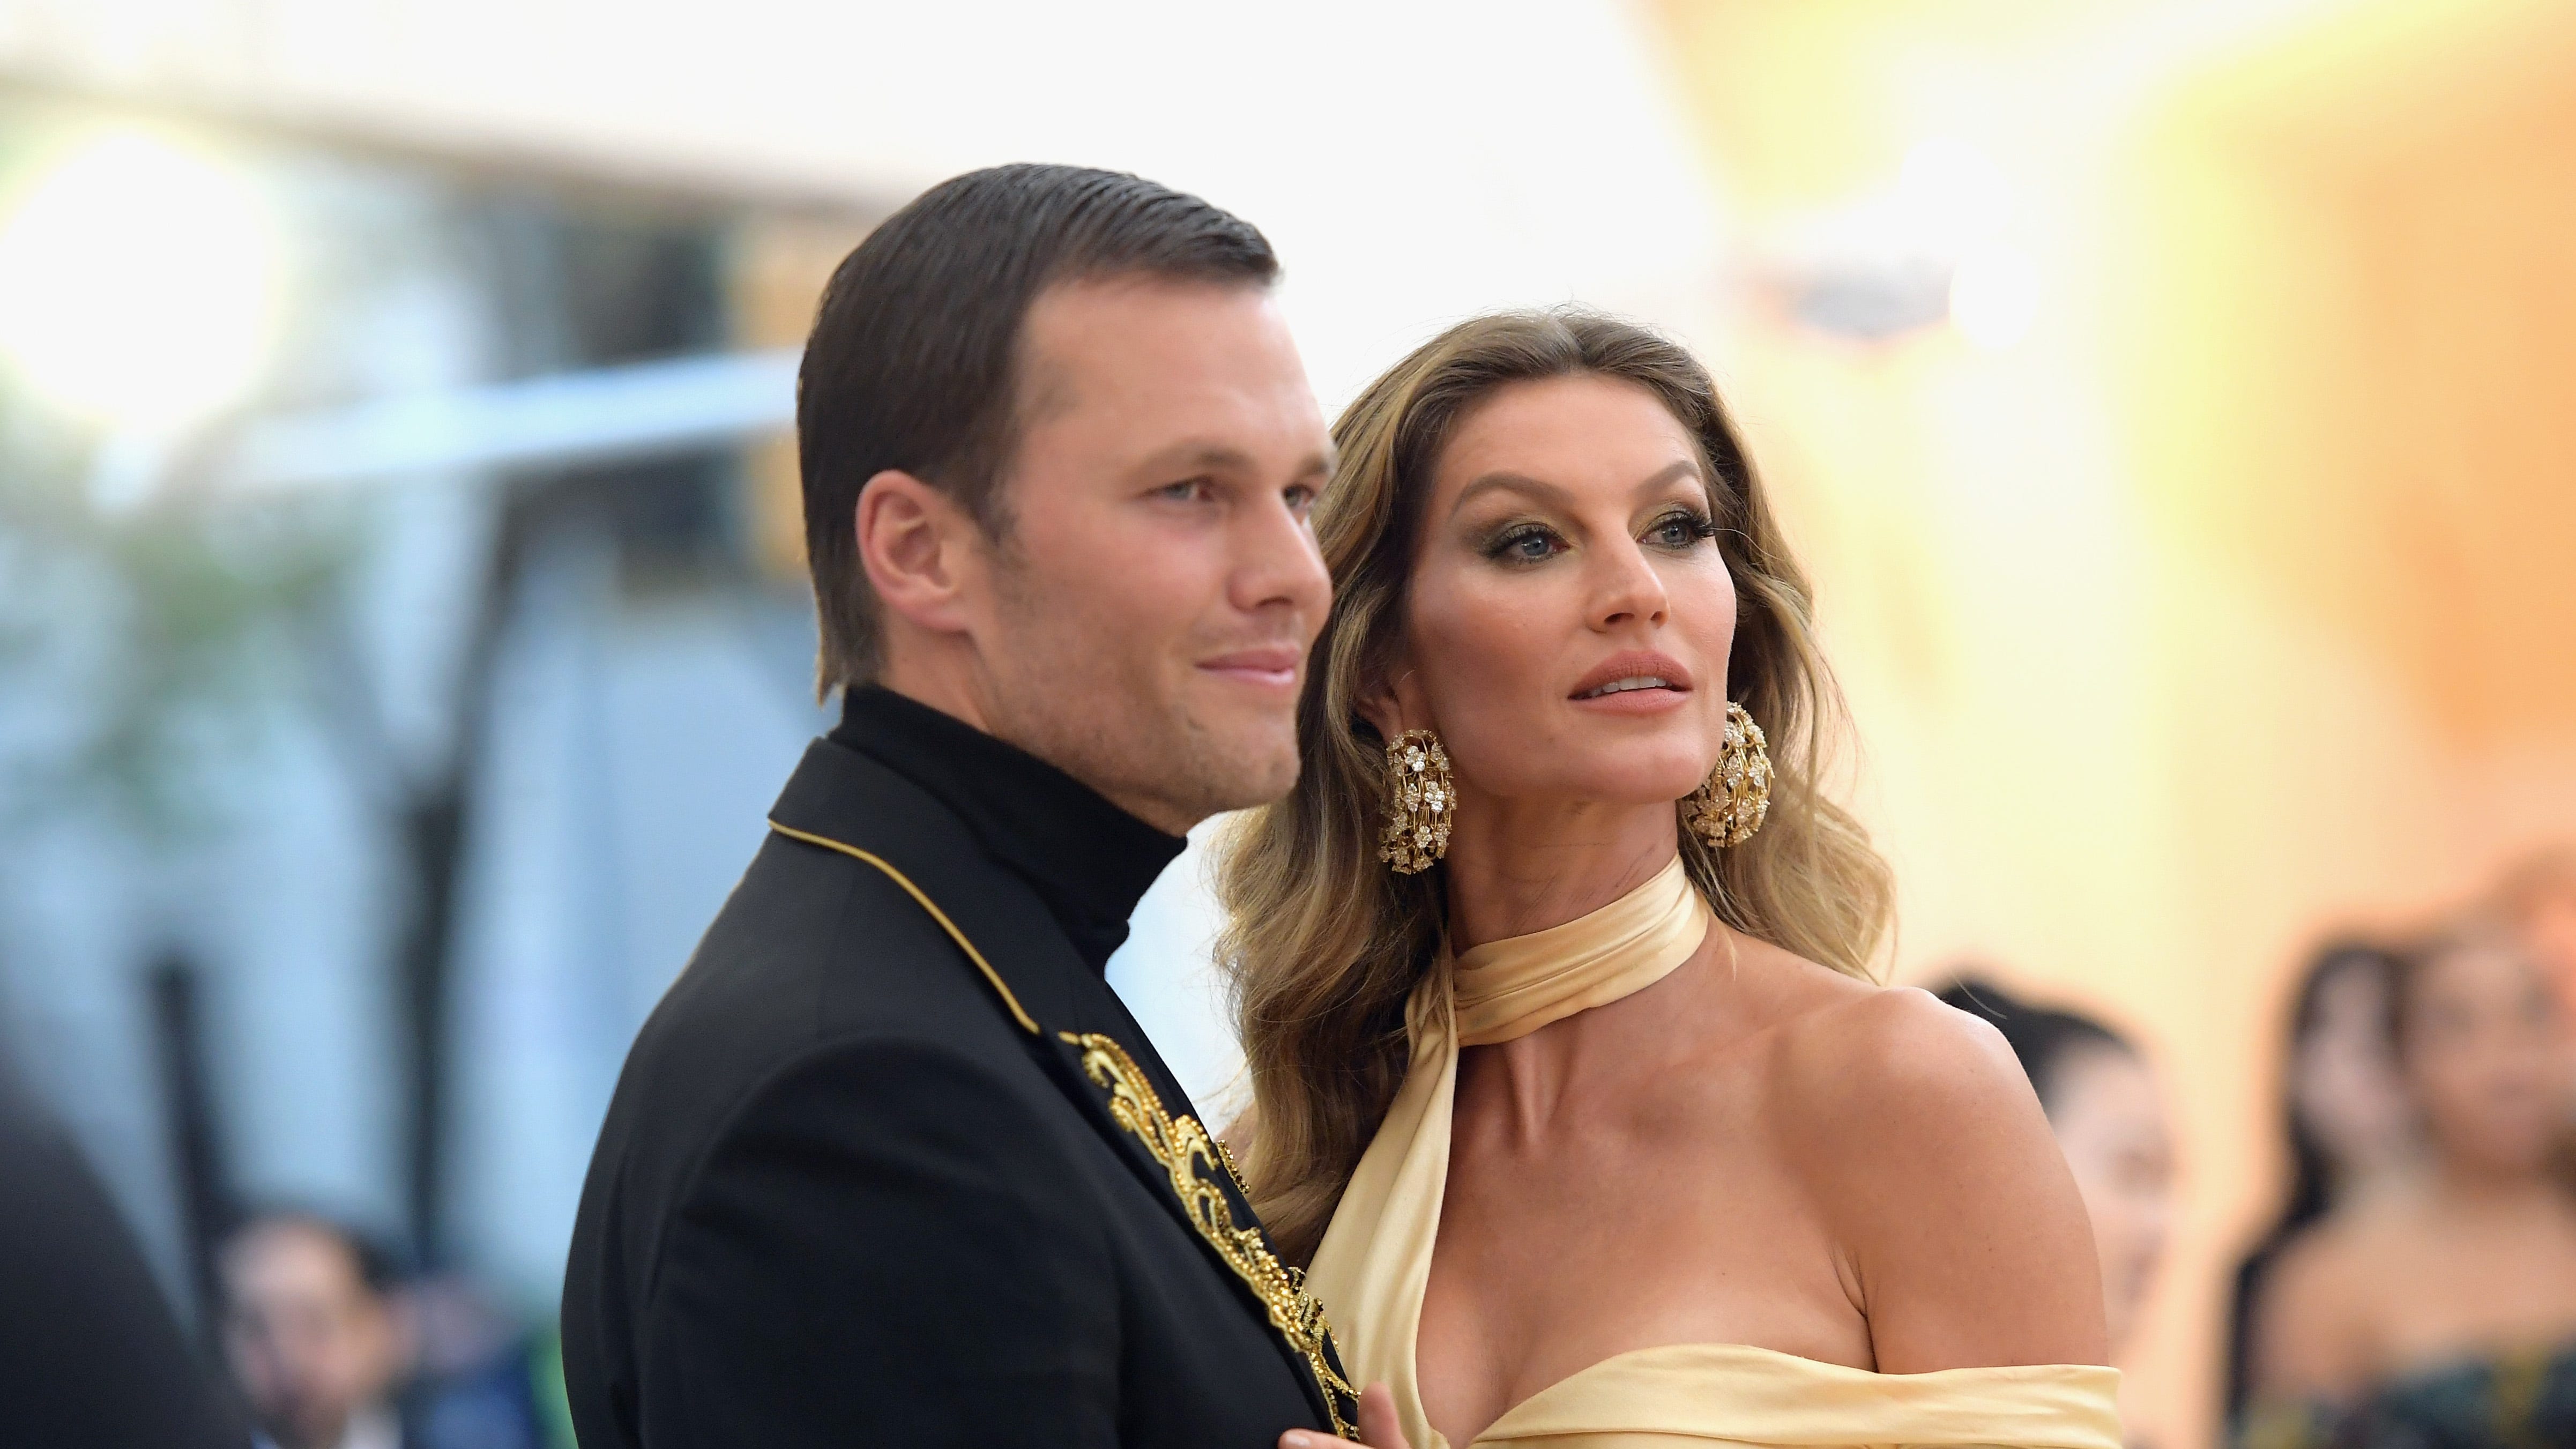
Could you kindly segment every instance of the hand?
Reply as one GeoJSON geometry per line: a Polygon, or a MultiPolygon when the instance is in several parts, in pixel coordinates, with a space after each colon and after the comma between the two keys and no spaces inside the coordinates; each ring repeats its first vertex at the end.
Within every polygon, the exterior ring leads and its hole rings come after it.
{"type": "Polygon", "coordinates": [[[1291,1430],[1281,1436],[1280,1449],[1410,1449],[1401,1429],[1390,1392],[1383,1383],[1373,1383],[1361,1393],[1358,1410],[1360,1440],[1356,1443],[1311,1431],[1291,1430]]]}

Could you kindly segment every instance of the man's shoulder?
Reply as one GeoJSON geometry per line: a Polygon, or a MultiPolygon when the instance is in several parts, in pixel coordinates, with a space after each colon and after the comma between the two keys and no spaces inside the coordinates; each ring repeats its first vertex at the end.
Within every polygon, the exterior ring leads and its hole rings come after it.
{"type": "Polygon", "coordinates": [[[982,1063],[1005,1079],[1033,1083],[1040,1073],[1021,1028],[937,921],[888,876],[859,862],[774,835],[763,847],[690,959],[638,1033],[623,1066],[600,1141],[593,1175],[612,1174],[628,1194],[653,1202],[678,1191],[693,1165],[753,1098],[818,1062],[863,1066],[867,1055],[922,1053],[951,1063],[982,1063]]]}
{"type": "Polygon", "coordinates": [[[738,1096],[789,1062],[834,1042],[861,1039],[935,1047],[970,1056],[1026,1057],[1007,1010],[937,920],[890,877],[863,864],[774,835],[765,845],[635,1040],[620,1087],[621,1098],[632,1089],[714,1100],[738,1096]]]}
{"type": "Polygon", "coordinates": [[[739,1004],[743,998],[794,996],[800,1020],[817,1012],[819,1029],[860,1029],[884,1025],[922,1025],[957,1017],[957,1025],[990,1024],[996,1003],[946,927],[900,879],[863,861],[773,833],[760,850],[664,1000],[683,1011],[739,1004]]]}

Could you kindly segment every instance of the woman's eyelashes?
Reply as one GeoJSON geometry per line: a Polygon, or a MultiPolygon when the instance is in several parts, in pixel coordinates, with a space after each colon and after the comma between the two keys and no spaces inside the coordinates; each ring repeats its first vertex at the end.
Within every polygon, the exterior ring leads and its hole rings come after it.
{"type": "Polygon", "coordinates": [[[1718,528],[1704,512],[1684,507],[1675,509],[1659,517],[1648,529],[1645,536],[1646,541],[1676,551],[1685,550],[1715,538],[1718,528]]]}
{"type": "Polygon", "coordinates": [[[1488,559],[1509,564],[1527,564],[1541,562],[1568,547],[1561,535],[1545,524],[1526,520],[1505,524],[1488,536],[1479,550],[1488,559]]]}
{"type": "MultiPolygon", "coordinates": [[[[1562,533],[1547,524],[1533,520],[1520,520],[1506,523],[1487,534],[1478,550],[1487,559],[1507,564],[1533,564],[1546,561],[1571,547],[1562,533]]],[[[1642,533],[1638,542],[1647,547],[1672,552],[1685,552],[1715,538],[1718,530],[1707,514],[1687,507],[1677,507],[1657,517],[1642,533]]]]}

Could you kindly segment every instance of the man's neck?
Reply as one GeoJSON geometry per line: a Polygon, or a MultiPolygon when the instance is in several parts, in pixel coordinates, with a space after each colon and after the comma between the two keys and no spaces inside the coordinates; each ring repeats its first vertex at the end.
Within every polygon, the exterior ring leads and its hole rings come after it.
{"type": "Polygon", "coordinates": [[[908,658],[899,652],[889,660],[875,681],[879,686],[945,714],[984,733],[1008,739],[994,728],[976,679],[969,671],[951,664],[908,658]]]}
{"type": "Polygon", "coordinates": [[[875,681],[878,686],[933,709],[1053,765],[1128,814],[1171,836],[1185,836],[1204,818],[1176,810],[1169,802],[1098,779],[1074,762],[1064,760],[996,722],[1005,712],[991,707],[985,680],[964,670],[899,659],[891,659],[875,681]]]}

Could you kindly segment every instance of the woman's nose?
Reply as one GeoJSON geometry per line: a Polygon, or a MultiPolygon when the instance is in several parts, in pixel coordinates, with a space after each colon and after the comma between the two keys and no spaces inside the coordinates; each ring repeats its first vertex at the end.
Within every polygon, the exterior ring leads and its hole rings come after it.
{"type": "Polygon", "coordinates": [[[1665,621],[1670,603],[1661,577],[1633,541],[1596,554],[1603,575],[1593,611],[1597,627],[1606,628],[1634,620],[1658,625],[1665,621]]]}

